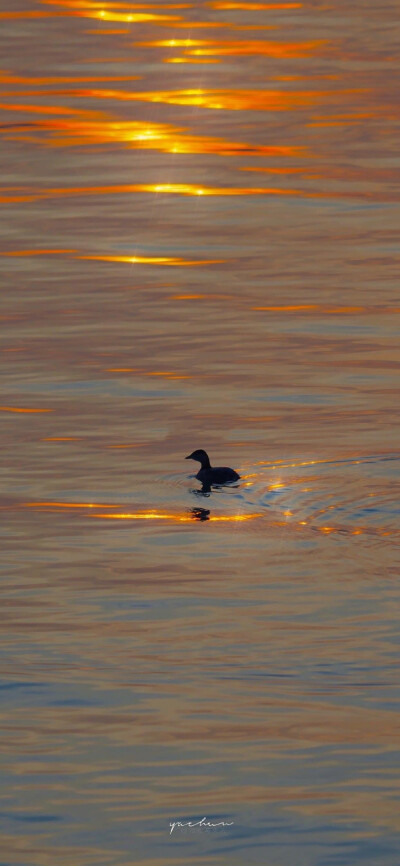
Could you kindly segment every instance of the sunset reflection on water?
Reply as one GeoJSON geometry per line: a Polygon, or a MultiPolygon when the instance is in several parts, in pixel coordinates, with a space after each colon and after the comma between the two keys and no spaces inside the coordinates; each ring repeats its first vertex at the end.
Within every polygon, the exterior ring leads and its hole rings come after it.
{"type": "Polygon", "coordinates": [[[3,760],[1,858],[4,864],[80,866],[265,866],[399,866],[400,850],[397,792],[399,784],[398,597],[399,500],[398,379],[399,374],[398,113],[398,50],[394,4],[287,2],[129,2],[125,0],[5,0],[0,13],[2,60],[0,78],[1,204],[4,216],[0,253],[2,276],[2,530],[2,664],[0,722],[3,760]],[[214,465],[235,467],[241,480],[225,487],[201,485],[184,455],[205,447],[214,465]],[[231,824],[219,832],[169,831],[169,822],[206,817],[231,824]]]}

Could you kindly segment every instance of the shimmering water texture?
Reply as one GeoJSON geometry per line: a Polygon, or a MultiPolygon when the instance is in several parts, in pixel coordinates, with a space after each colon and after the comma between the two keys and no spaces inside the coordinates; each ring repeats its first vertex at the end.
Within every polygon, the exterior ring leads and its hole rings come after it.
{"type": "Polygon", "coordinates": [[[399,657],[399,329],[398,16],[395,1],[315,2],[130,2],[126,0],[2,0],[0,11],[0,167],[2,324],[0,417],[2,450],[1,526],[1,866],[379,866],[400,866],[399,657]],[[241,480],[225,487],[202,489],[184,455],[205,448],[214,465],[235,467],[241,480]],[[206,818],[219,827],[169,827],[206,818]]]}

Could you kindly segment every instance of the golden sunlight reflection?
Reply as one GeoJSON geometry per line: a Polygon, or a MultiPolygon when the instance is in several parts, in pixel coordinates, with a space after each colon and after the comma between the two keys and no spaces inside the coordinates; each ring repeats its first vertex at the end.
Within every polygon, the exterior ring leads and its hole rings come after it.
{"type": "Polygon", "coordinates": [[[202,64],[219,63],[220,61],[214,58],[201,58],[182,56],[178,57],[167,57],[163,59],[163,63],[178,64],[202,64]]]}
{"type": "Polygon", "coordinates": [[[176,39],[172,40],[155,40],[151,42],[141,42],[135,43],[140,47],[148,47],[183,48],[186,57],[224,56],[259,56],[281,58],[281,59],[300,58],[308,56],[315,52],[320,51],[325,43],[320,40],[305,42],[280,42],[269,40],[246,40],[200,39],[196,40],[190,39],[176,39]]]}
{"type": "Polygon", "coordinates": [[[88,0],[81,2],[74,2],[74,0],[40,0],[42,6],[53,7],[57,10],[62,10],[62,12],[53,12],[49,10],[47,14],[52,15],[62,14],[67,17],[76,17],[92,19],[96,19],[102,22],[117,22],[133,24],[166,22],[171,23],[181,20],[181,16],[174,14],[163,14],[163,10],[176,10],[188,8],[187,4],[122,3],[92,2],[88,0]]]}
{"type": "Polygon", "coordinates": [[[267,467],[271,467],[273,469],[296,468],[305,466],[326,465],[338,463],[343,463],[347,465],[357,465],[363,462],[369,462],[372,457],[367,456],[362,458],[342,457],[336,459],[333,457],[329,459],[312,460],[302,461],[288,462],[284,460],[266,461],[258,461],[255,465],[267,467]]]}
{"type": "MultiPolygon", "coordinates": [[[[107,514],[92,515],[94,518],[112,520],[167,520],[173,522],[182,523],[190,522],[194,519],[198,519],[198,513],[200,509],[195,509],[191,512],[181,514],[165,513],[156,511],[107,514]]],[[[235,515],[210,515],[206,518],[211,522],[244,522],[261,517],[263,513],[259,513],[235,515]]],[[[205,511],[202,508],[201,512],[205,511]]]]}
{"type": "Polygon", "coordinates": [[[212,154],[229,157],[243,154],[245,156],[302,157],[306,155],[306,147],[298,145],[263,144],[231,141],[214,136],[192,134],[189,128],[151,121],[127,121],[106,119],[96,120],[89,112],[87,117],[71,118],[61,120],[45,119],[36,121],[34,129],[26,129],[25,125],[0,128],[0,134],[10,140],[16,140],[36,142],[40,133],[43,137],[41,143],[50,147],[65,147],[114,144],[119,142],[129,149],[152,150],[176,154],[212,154]]]}
{"type": "Polygon", "coordinates": [[[107,448],[112,449],[130,449],[143,447],[141,443],[124,443],[122,444],[118,444],[108,445],[107,448]]]}
{"type": "Polygon", "coordinates": [[[221,40],[219,41],[209,42],[203,47],[192,49],[188,49],[187,54],[194,56],[233,56],[237,57],[244,56],[255,56],[260,55],[264,57],[273,57],[283,59],[306,57],[315,52],[321,50],[323,43],[319,41],[299,43],[281,43],[273,41],[250,40],[226,41],[221,40]]]}
{"type": "Polygon", "coordinates": [[[167,266],[176,266],[183,267],[219,264],[224,263],[225,259],[195,260],[189,260],[177,257],[135,256],[92,255],[75,256],[77,259],[86,260],[94,260],[108,262],[112,262],[132,264],[145,264],[167,266]]]}
{"type": "Polygon", "coordinates": [[[100,10],[101,13],[118,9],[125,9],[129,10],[136,9],[156,9],[160,8],[177,9],[185,9],[193,7],[191,3],[157,3],[141,2],[137,3],[133,2],[123,2],[120,0],[109,2],[101,0],[39,0],[41,5],[48,6],[65,7],[65,8],[89,10],[100,10]]]}
{"type": "MultiPolygon", "coordinates": [[[[113,262],[117,263],[136,264],[145,264],[163,266],[193,267],[202,265],[206,266],[225,263],[226,259],[188,259],[175,256],[151,256],[127,255],[77,254],[77,250],[73,251],[63,251],[66,254],[70,255],[77,260],[113,262]]],[[[0,252],[0,256],[15,258],[21,257],[53,255],[55,253],[60,254],[62,251],[45,250],[22,250],[20,251],[10,251],[0,252]]]]}
{"type": "MultiPolygon", "coordinates": [[[[18,85],[26,85],[31,87],[38,86],[58,85],[67,83],[72,84],[107,82],[120,82],[140,80],[141,76],[137,75],[121,76],[111,76],[107,75],[97,76],[29,76],[12,74],[6,71],[0,71],[0,84],[5,85],[15,84],[18,85]]],[[[18,91],[15,91],[15,95],[18,96],[18,91]]]]}
{"type": "MultiPolygon", "coordinates": [[[[354,200],[377,201],[391,201],[396,199],[396,193],[366,190],[328,191],[316,191],[302,188],[288,187],[244,187],[240,186],[222,187],[214,187],[184,183],[153,183],[151,184],[131,184],[114,186],[49,188],[21,191],[4,194],[4,191],[0,193],[0,202],[4,203],[31,202],[62,197],[115,195],[141,193],[195,196],[266,196],[291,197],[310,199],[354,200]]],[[[68,252],[63,250],[54,250],[40,251],[13,251],[1,253],[0,255],[37,255],[54,253],[58,254],[68,252]]],[[[256,306],[254,310],[262,310],[266,307],[256,306]]],[[[298,305],[304,309],[314,305],[298,305]]]]}
{"type": "Polygon", "coordinates": [[[299,110],[325,104],[342,97],[348,96],[352,91],[341,92],[301,90],[291,91],[264,89],[212,89],[194,88],[192,89],[149,91],[133,91],[94,89],[85,94],[94,98],[118,101],[135,101],[151,103],[160,103],[173,105],[194,106],[215,110],[244,111],[270,111],[283,112],[291,110],[299,110]]]}

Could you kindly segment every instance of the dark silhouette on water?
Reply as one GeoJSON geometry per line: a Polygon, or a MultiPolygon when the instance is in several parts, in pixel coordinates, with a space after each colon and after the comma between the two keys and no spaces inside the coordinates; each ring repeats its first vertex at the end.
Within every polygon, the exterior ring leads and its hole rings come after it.
{"type": "Polygon", "coordinates": [[[207,453],[204,450],[200,449],[193,452],[185,458],[194,460],[200,462],[201,468],[195,477],[201,481],[205,490],[209,490],[211,485],[221,485],[241,479],[239,475],[235,470],[228,467],[212,467],[207,453]]]}
{"type": "Polygon", "coordinates": [[[206,521],[210,519],[210,510],[199,507],[197,508],[191,508],[190,513],[192,519],[202,521],[200,522],[206,521]]]}

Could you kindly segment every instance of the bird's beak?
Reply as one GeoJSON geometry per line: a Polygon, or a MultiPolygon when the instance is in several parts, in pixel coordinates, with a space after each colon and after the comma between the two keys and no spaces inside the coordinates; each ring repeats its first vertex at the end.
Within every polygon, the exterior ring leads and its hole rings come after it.
{"type": "Polygon", "coordinates": [[[186,459],[191,459],[191,455],[189,455],[184,458],[186,459]]]}

